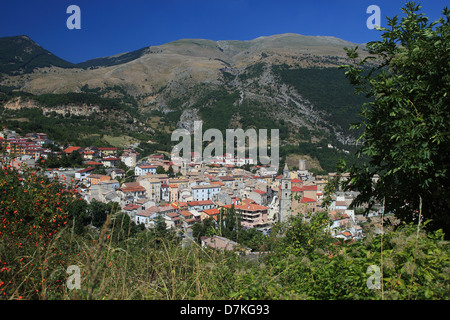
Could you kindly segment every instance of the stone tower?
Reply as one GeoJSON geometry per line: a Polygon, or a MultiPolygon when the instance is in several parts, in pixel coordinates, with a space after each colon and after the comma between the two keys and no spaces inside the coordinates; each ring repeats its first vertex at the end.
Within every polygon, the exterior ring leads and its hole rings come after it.
{"type": "Polygon", "coordinates": [[[279,221],[282,222],[286,221],[291,214],[291,179],[287,165],[286,163],[284,168],[282,177],[280,182],[279,199],[279,221]]]}

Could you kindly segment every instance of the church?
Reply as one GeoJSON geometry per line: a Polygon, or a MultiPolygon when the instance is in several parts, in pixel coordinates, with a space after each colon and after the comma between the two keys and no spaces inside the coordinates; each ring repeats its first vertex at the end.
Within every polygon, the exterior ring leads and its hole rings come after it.
{"type": "Polygon", "coordinates": [[[317,185],[314,184],[310,185],[303,185],[302,181],[298,179],[292,179],[287,164],[286,164],[283,171],[280,182],[278,200],[279,198],[279,207],[278,222],[284,222],[288,220],[291,215],[305,215],[316,212],[317,208],[317,185]]]}

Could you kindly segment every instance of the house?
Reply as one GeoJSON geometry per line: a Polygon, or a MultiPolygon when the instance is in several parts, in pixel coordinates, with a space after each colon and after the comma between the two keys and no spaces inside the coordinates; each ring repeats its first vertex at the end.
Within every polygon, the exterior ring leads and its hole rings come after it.
{"type": "Polygon", "coordinates": [[[350,218],[347,214],[343,214],[335,211],[330,211],[330,217],[332,221],[332,223],[330,227],[331,230],[348,227],[350,224],[350,218]]]}
{"type": "Polygon", "coordinates": [[[95,161],[87,161],[85,164],[89,166],[99,167],[103,167],[103,163],[95,161]]]}
{"type": "Polygon", "coordinates": [[[140,185],[144,187],[146,191],[147,197],[149,199],[154,202],[159,203],[161,199],[161,183],[160,179],[153,179],[149,178],[151,179],[145,179],[139,180],[140,185]]]}
{"type": "Polygon", "coordinates": [[[214,235],[210,237],[206,236],[200,238],[201,240],[201,246],[205,248],[205,247],[209,247],[214,249],[232,251],[237,251],[245,253],[250,253],[251,249],[244,247],[239,244],[238,243],[226,238],[214,235]]]}
{"type": "Polygon", "coordinates": [[[128,214],[129,217],[134,221],[136,220],[135,217],[138,211],[141,210],[141,206],[136,204],[127,204],[126,206],[122,208],[122,211],[128,214]]]}
{"type": "Polygon", "coordinates": [[[213,199],[213,196],[221,191],[221,187],[216,185],[209,184],[207,185],[200,185],[192,187],[192,193],[194,201],[211,200],[213,199]]]}
{"type": "Polygon", "coordinates": [[[142,224],[147,228],[150,228],[154,226],[153,220],[157,215],[159,213],[146,210],[142,210],[144,211],[139,211],[135,214],[134,221],[137,225],[142,224]]]}
{"type": "Polygon", "coordinates": [[[104,166],[107,167],[114,167],[119,165],[120,161],[120,159],[116,157],[110,156],[106,157],[103,157],[101,161],[104,166]]]}
{"type": "Polygon", "coordinates": [[[335,235],[335,238],[338,238],[346,240],[352,240],[352,235],[349,231],[345,231],[340,233],[339,233],[335,235]]]}
{"type": "Polygon", "coordinates": [[[148,174],[156,174],[156,170],[157,166],[153,165],[146,164],[142,164],[135,167],[135,176],[140,176],[148,174]]]}
{"type": "Polygon", "coordinates": [[[217,177],[219,178],[221,182],[225,184],[225,186],[232,187],[234,185],[235,181],[234,177],[230,176],[221,176],[217,177]]]}
{"type": "MultiPolygon", "coordinates": [[[[268,216],[268,207],[252,203],[245,203],[247,204],[235,205],[234,207],[236,211],[241,214],[241,226],[245,228],[256,228],[265,227],[269,225],[268,216]]],[[[222,208],[230,209],[233,205],[227,205],[222,208]]]]}
{"type": "Polygon", "coordinates": [[[249,198],[255,201],[257,204],[262,205],[266,205],[268,200],[267,199],[267,192],[263,191],[264,190],[255,189],[249,193],[249,198]]]}
{"type": "Polygon", "coordinates": [[[180,216],[184,219],[185,223],[185,225],[190,226],[191,226],[197,221],[198,221],[192,212],[187,210],[183,210],[179,211],[180,216]]]}
{"type": "Polygon", "coordinates": [[[140,206],[142,210],[145,210],[153,206],[156,206],[156,204],[155,202],[150,200],[151,199],[143,198],[135,202],[135,204],[136,204],[140,206]]]}
{"type": "Polygon", "coordinates": [[[300,186],[302,187],[295,186],[291,186],[291,210],[293,214],[299,214],[303,215],[309,213],[313,213],[317,211],[317,186],[313,185],[308,186],[300,186]]]}
{"type": "Polygon", "coordinates": [[[90,183],[92,185],[97,185],[103,182],[105,182],[111,180],[110,176],[106,175],[95,174],[91,174],[86,178],[90,183]]]}
{"type": "Polygon", "coordinates": [[[303,183],[302,180],[298,179],[299,178],[295,178],[291,180],[291,187],[296,187],[301,188],[303,183]]]}
{"type": "Polygon", "coordinates": [[[133,182],[131,183],[124,183],[124,185],[118,189],[118,191],[121,197],[122,202],[125,203],[130,204],[128,203],[133,203],[140,200],[141,199],[145,198],[146,189],[139,184],[140,183],[133,182]]]}
{"type": "Polygon", "coordinates": [[[165,213],[164,218],[165,218],[166,226],[169,228],[177,228],[183,225],[184,219],[176,212],[167,212],[169,213],[165,213]]]}
{"type": "Polygon", "coordinates": [[[95,169],[94,167],[89,167],[82,169],[75,172],[75,179],[82,180],[89,176],[95,169]]]}
{"type": "Polygon", "coordinates": [[[101,181],[100,184],[104,189],[111,190],[117,190],[120,186],[119,182],[117,180],[113,179],[114,180],[109,180],[101,181]]]}
{"type": "Polygon", "coordinates": [[[209,200],[204,200],[202,201],[189,201],[187,202],[187,206],[188,210],[193,209],[198,210],[196,211],[201,211],[214,208],[214,204],[213,201],[209,200]]]}
{"type": "Polygon", "coordinates": [[[116,147],[100,147],[97,149],[100,157],[108,157],[110,156],[117,157],[118,153],[118,148],[116,147]]]}
{"type": "Polygon", "coordinates": [[[300,214],[312,213],[316,212],[317,207],[317,203],[316,199],[306,198],[308,197],[303,197],[300,201],[301,206],[300,207],[300,214]]]}
{"type": "Polygon", "coordinates": [[[93,151],[88,150],[90,151],[85,151],[82,156],[83,156],[83,159],[86,160],[93,160],[95,155],[95,152],[93,151]]]}
{"type": "Polygon", "coordinates": [[[347,210],[347,205],[345,199],[345,197],[337,197],[335,202],[335,206],[334,207],[336,211],[341,213],[347,210]]]}
{"type": "Polygon", "coordinates": [[[67,155],[70,155],[73,151],[77,151],[81,154],[83,154],[84,151],[83,150],[81,147],[71,146],[67,148],[62,151],[67,155]]]}
{"type": "Polygon", "coordinates": [[[166,202],[170,202],[170,194],[169,185],[164,183],[162,183],[160,189],[161,194],[160,196],[160,200],[166,202]]]}
{"type": "Polygon", "coordinates": [[[362,227],[358,225],[354,225],[350,227],[349,230],[351,233],[353,238],[358,239],[359,239],[363,238],[362,227]]]}
{"type": "Polygon", "coordinates": [[[124,152],[121,156],[120,158],[123,163],[128,167],[130,168],[135,166],[136,165],[137,155],[135,152],[124,152]]]}
{"type": "Polygon", "coordinates": [[[176,184],[169,184],[169,202],[173,202],[178,201],[179,195],[178,185],[176,184]]]}
{"type": "MultiPolygon", "coordinates": [[[[201,214],[200,220],[202,221],[206,219],[211,217],[214,218],[218,216],[220,212],[220,210],[216,208],[212,208],[214,209],[207,209],[200,212],[201,214]]],[[[217,218],[216,219],[217,221],[217,218]]]]}
{"type": "Polygon", "coordinates": [[[111,177],[114,179],[120,178],[121,179],[125,177],[125,171],[122,169],[114,169],[111,173],[111,177]]]}

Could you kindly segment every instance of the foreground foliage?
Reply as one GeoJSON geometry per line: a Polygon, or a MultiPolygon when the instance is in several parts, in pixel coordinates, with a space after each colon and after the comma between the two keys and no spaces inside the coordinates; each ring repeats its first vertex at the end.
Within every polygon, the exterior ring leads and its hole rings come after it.
{"type": "MultiPolygon", "coordinates": [[[[232,252],[224,252],[203,248],[195,242],[183,248],[176,233],[161,229],[147,231],[134,224],[126,214],[120,213],[114,205],[106,206],[99,203],[86,204],[67,189],[38,172],[27,170],[21,173],[5,164],[0,173],[1,226],[0,243],[0,299],[327,299],[449,299],[449,243],[443,239],[442,231],[428,233],[406,223],[395,229],[385,227],[385,234],[375,237],[370,234],[363,241],[350,243],[338,242],[323,230],[328,222],[326,214],[316,214],[309,223],[296,218],[285,224],[278,225],[261,242],[271,251],[259,256],[242,256],[232,252]],[[379,266],[383,280],[381,289],[370,289],[367,284],[372,274],[368,271],[368,266],[379,266]],[[80,269],[80,289],[69,290],[67,283],[72,273],[66,273],[70,264],[80,269]]],[[[232,230],[224,228],[220,231],[234,236],[232,230]]]]}
{"type": "Polygon", "coordinates": [[[383,32],[381,41],[372,42],[366,45],[371,56],[360,61],[357,49],[348,50],[348,56],[354,60],[354,65],[345,66],[351,83],[355,86],[356,92],[372,99],[362,111],[364,131],[359,139],[364,143],[358,154],[370,157],[370,162],[346,168],[351,174],[345,188],[356,188],[361,192],[354,204],[384,202],[387,212],[392,212],[404,221],[415,222],[430,219],[429,230],[443,229],[447,235],[450,234],[450,220],[448,214],[450,210],[450,174],[448,160],[450,156],[450,137],[448,133],[448,125],[450,121],[450,25],[450,10],[444,9],[441,17],[433,23],[420,11],[420,6],[414,3],[407,3],[403,10],[404,16],[400,20],[397,16],[388,19],[388,28],[379,28],[383,32]],[[377,59],[379,66],[366,73],[365,67],[368,59],[377,59]],[[372,180],[375,175],[379,176],[378,182],[373,185],[372,180]]]}

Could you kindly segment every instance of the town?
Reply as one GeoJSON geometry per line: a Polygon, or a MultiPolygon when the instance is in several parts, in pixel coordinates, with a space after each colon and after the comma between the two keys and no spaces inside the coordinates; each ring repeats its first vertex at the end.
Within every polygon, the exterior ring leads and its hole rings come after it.
{"type": "MultiPolygon", "coordinates": [[[[167,229],[179,230],[187,238],[192,237],[192,225],[210,218],[217,222],[222,209],[234,208],[240,215],[242,229],[254,229],[268,236],[274,224],[287,221],[290,215],[300,215],[307,220],[316,212],[327,211],[330,219],[329,232],[336,238],[352,241],[357,241],[363,238],[362,226],[370,216],[383,214],[381,206],[367,217],[362,214],[363,208],[350,209],[350,205],[357,194],[356,192],[344,192],[337,190],[328,206],[323,205],[325,186],[336,173],[325,175],[315,175],[306,169],[306,160],[299,160],[298,170],[290,170],[286,164],[281,175],[277,175],[277,167],[254,164],[251,158],[242,159],[228,153],[214,159],[213,163],[206,165],[198,154],[191,152],[191,160],[174,161],[167,159],[164,154],[154,154],[142,158],[132,145],[126,148],[110,147],[88,147],[68,146],[56,149],[45,133],[29,133],[22,137],[12,130],[4,129],[0,134],[0,141],[3,152],[2,156],[9,159],[15,168],[34,167],[52,159],[79,159],[76,166],[69,166],[53,168],[44,165],[46,175],[63,183],[74,185],[80,196],[88,202],[95,200],[105,203],[114,202],[119,204],[122,212],[127,213],[133,222],[150,230],[155,227],[157,218],[163,218],[167,229]],[[47,148],[51,144],[54,148],[47,148]]],[[[233,250],[237,243],[223,237],[202,237],[202,244],[209,247],[233,250]]]]}

